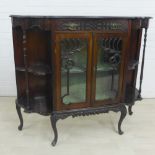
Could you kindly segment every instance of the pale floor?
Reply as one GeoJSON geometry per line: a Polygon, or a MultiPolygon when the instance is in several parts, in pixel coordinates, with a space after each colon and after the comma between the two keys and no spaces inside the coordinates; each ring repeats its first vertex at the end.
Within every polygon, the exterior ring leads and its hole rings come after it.
{"type": "Polygon", "coordinates": [[[132,116],[127,115],[122,125],[122,128],[125,133],[121,136],[117,134],[117,125],[120,114],[111,112],[108,114],[103,114],[91,116],[82,117],[74,118],[74,119],[70,117],[64,120],[60,120],[57,125],[58,129],[59,137],[57,145],[53,148],[50,144],[53,137],[53,131],[52,131],[49,117],[44,117],[37,114],[23,114],[24,118],[24,126],[23,131],[18,131],[17,127],[19,123],[19,120],[16,113],[14,101],[16,99],[12,97],[1,97],[0,100],[0,155],[155,155],[155,99],[146,99],[140,102],[137,102],[133,109],[134,113],[132,116]]]}

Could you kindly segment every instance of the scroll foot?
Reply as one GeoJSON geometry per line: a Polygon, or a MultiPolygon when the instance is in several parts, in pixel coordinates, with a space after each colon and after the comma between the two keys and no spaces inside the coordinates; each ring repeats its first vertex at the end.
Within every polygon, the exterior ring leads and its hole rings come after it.
{"type": "Polygon", "coordinates": [[[20,106],[16,104],[16,108],[18,116],[19,116],[20,124],[18,127],[18,130],[21,131],[23,127],[23,119],[20,106]]]}
{"type": "Polygon", "coordinates": [[[137,99],[137,100],[141,101],[142,99],[142,98],[141,94],[138,94],[137,99]]]}
{"type": "Polygon", "coordinates": [[[57,118],[56,120],[56,115],[51,115],[50,120],[51,118],[51,123],[54,133],[54,138],[51,144],[53,145],[51,146],[55,146],[57,142],[58,136],[57,127],[56,126],[57,118]]]}
{"type": "Polygon", "coordinates": [[[132,115],[133,114],[132,109],[132,105],[129,105],[128,110],[129,115],[132,115]]]}
{"type": "Polygon", "coordinates": [[[120,109],[121,113],[121,114],[118,124],[118,132],[121,136],[123,133],[123,131],[121,129],[121,125],[127,113],[127,111],[125,105],[122,105],[120,109]]]}

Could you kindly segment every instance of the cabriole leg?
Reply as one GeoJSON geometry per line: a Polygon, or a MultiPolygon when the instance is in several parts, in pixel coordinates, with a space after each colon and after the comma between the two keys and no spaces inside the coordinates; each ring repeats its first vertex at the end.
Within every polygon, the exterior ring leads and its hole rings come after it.
{"type": "Polygon", "coordinates": [[[52,142],[52,146],[55,146],[57,142],[58,136],[57,127],[56,126],[57,120],[56,115],[51,115],[50,120],[51,118],[51,123],[54,133],[54,138],[52,142]]]}
{"type": "Polygon", "coordinates": [[[17,104],[16,103],[16,108],[18,116],[19,116],[20,124],[18,127],[18,131],[19,129],[21,131],[23,127],[23,119],[20,106],[17,104]]]}
{"type": "Polygon", "coordinates": [[[132,115],[133,114],[132,109],[132,105],[129,105],[128,107],[128,111],[129,115],[132,115]]]}
{"type": "Polygon", "coordinates": [[[118,132],[121,136],[123,133],[123,131],[121,129],[121,125],[127,113],[127,111],[125,105],[122,105],[120,109],[121,113],[120,118],[118,124],[118,132]]]}

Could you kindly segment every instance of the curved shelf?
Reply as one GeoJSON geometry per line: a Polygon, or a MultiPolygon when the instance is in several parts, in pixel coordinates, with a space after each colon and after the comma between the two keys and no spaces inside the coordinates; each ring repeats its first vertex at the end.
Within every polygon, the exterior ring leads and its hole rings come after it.
{"type": "MultiPolygon", "coordinates": [[[[70,74],[74,74],[85,73],[86,71],[86,69],[81,67],[74,67],[69,70],[70,74]]],[[[67,73],[67,70],[63,68],[61,68],[62,73],[67,73]]]]}
{"type": "MultiPolygon", "coordinates": [[[[99,72],[107,72],[116,71],[117,69],[113,67],[111,66],[113,65],[106,65],[106,63],[103,67],[103,65],[97,67],[96,71],[99,72]]],[[[86,72],[86,68],[75,67],[69,70],[70,74],[78,74],[85,73],[86,72]]],[[[66,71],[63,67],[61,70],[62,73],[67,73],[67,69],[66,71]]]]}
{"type": "Polygon", "coordinates": [[[31,113],[33,112],[38,113],[42,115],[46,115],[45,116],[50,114],[50,107],[49,109],[47,104],[49,103],[47,103],[48,101],[46,97],[47,96],[35,96],[30,98],[29,100],[29,104],[30,108],[28,110],[27,108],[27,100],[26,96],[21,96],[23,97],[17,98],[16,102],[17,100],[17,104],[25,110],[25,112],[31,113]]]}
{"type": "Polygon", "coordinates": [[[107,72],[116,71],[117,69],[117,67],[112,67],[114,66],[107,64],[103,64],[105,65],[98,65],[96,69],[97,72],[107,72]]]}
{"type": "MultiPolygon", "coordinates": [[[[44,76],[48,74],[51,74],[51,70],[50,70],[49,66],[42,64],[33,64],[35,65],[30,65],[32,66],[28,67],[27,71],[30,73],[31,73],[35,75],[44,76]]],[[[16,71],[20,71],[25,72],[26,70],[26,68],[24,67],[16,67],[16,71]]]]}
{"type": "Polygon", "coordinates": [[[111,71],[109,72],[113,71],[113,68],[111,67],[97,67],[97,70],[95,71],[100,72],[108,72],[111,71]]]}

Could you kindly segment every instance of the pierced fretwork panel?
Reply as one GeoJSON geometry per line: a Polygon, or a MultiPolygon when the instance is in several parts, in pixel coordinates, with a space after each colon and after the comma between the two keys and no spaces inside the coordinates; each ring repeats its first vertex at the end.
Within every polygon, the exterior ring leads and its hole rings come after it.
{"type": "Polygon", "coordinates": [[[76,38],[65,38],[60,41],[61,53],[61,98],[63,103],[66,104],[76,103],[85,102],[86,100],[86,80],[87,60],[87,41],[86,39],[76,38]]]}
{"type": "Polygon", "coordinates": [[[121,37],[104,37],[106,38],[102,38],[98,39],[97,50],[97,57],[96,76],[96,100],[114,99],[115,98],[117,97],[119,88],[119,79],[120,69],[121,57],[122,45],[122,41],[121,37]]]}

